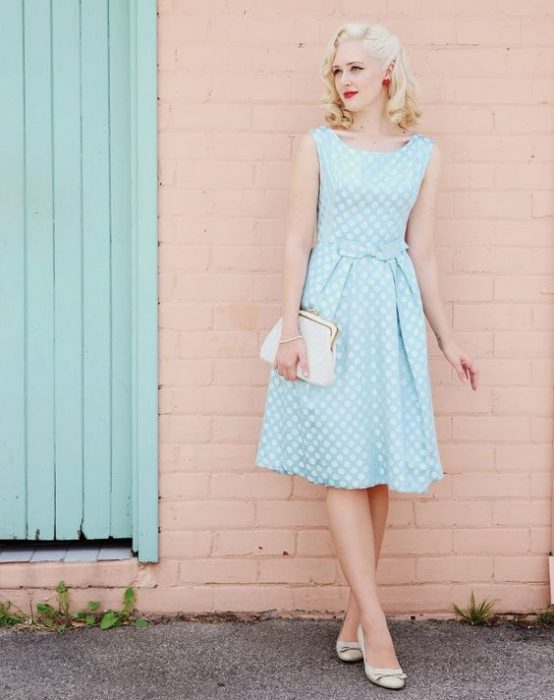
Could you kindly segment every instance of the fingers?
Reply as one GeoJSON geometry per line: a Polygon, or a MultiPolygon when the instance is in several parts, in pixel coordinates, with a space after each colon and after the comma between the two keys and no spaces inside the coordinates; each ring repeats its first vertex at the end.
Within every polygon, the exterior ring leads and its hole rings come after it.
{"type": "Polygon", "coordinates": [[[297,380],[296,372],[290,366],[282,364],[276,363],[275,362],[274,367],[281,378],[286,380],[293,381],[297,380]]]}
{"type": "Polygon", "coordinates": [[[477,390],[478,385],[479,371],[473,364],[470,364],[469,368],[472,388],[477,390]]]}
{"type": "Polygon", "coordinates": [[[288,365],[285,369],[285,373],[284,375],[285,379],[286,379],[290,381],[296,381],[297,379],[296,372],[294,372],[293,367],[289,366],[288,365]]]}
{"type": "Polygon", "coordinates": [[[295,347],[291,347],[289,352],[278,352],[275,358],[273,365],[281,378],[291,381],[295,381],[300,378],[298,371],[306,378],[309,374],[309,365],[307,359],[307,352],[303,340],[295,341],[295,347]]]}
{"type": "Polygon", "coordinates": [[[297,373],[297,367],[300,362],[300,370],[305,377],[309,376],[309,366],[306,357],[299,355],[298,360],[291,365],[281,364],[277,362],[274,363],[274,367],[282,378],[291,381],[296,381],[300,378],[297,373]]]}
{"type": "Polygon", "coordinates": [[[299,358],[301,371],[305,377],[309,376],[309,364],[307,358],[306,353],[304,350],[300,350],[299,353],[299,358]]]}
{"type": "Polygon", "coordinates": [[[459,374],[462,381],[466,382],[470,380],[473,389],[477,389],[478,383],[479,371],[471,360],[471,359],[465,356],[460,359],[459,368],[457,367],[458,374],[459,374]]]}

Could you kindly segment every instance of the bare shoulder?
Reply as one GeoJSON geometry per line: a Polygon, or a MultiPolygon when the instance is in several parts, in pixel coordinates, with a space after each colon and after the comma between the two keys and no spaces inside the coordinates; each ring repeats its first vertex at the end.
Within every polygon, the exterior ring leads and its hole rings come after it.
{"type": "Polygon", "coordinates": [[[431,148],[429,156],[429,159],[425,173],[424,179],[427,181],[438,181],[440,174],[442,159],[442,152],[435,140],[430,137],[426,136],[425,137],[430,144],[431,148]]]}
{"type": "Polygon", "coordinates": [[[434,138],[422,132],[417,132],[413,135],[418,135],[431,146],[430,156],[431,158],[440,159],[441,155],[441,151],[438,144],[434,138]]]}
{"type": "Polygon", "coordinates": [[[313,132],[315,130],[310,130],[300,135],[298,139],[298,145],[295,152],[294,161],[297,166],[307,168],[318,168],[318,163],[317,144],[313,132]]]}
{"type": "Polygon", "coordinates": [[[311,128],[309,131],[305,132],[300,136],[299,141],[299,150],[306,152],[315,154],[317,151],[316,135],[314,134],[315,130],[311,128]]]}
{"type": "Polygon", "coordinates": [[[442,152],[437,142],[433,138],[428,137],[431,143],[431,147],[430,160],[437,163],[440,163],[442,156],[442,152]]]}

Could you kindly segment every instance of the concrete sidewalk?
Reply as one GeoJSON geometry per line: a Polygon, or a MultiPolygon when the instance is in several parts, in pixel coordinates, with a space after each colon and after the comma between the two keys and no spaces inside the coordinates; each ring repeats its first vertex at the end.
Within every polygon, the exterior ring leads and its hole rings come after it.
{"type": "Polygon", "coordinates": [[[554,697],[554,626],[527,627],[507,621],[492,627],[472,627],[453,620],[388,620],[400,663],[408,675],[405,688],[397,692],[379,688],[365,678],[362,663],[345,664],[336,657],[334,647],[340,624],[334,620],[265,620],[250,622],[190,622],[176,620],[154,623],[145,628],[117,628],[103,632],[98,627],[61,634],[0,628],[0,700],[190,700],[350,700],[398,697],[422,700],[543,700],[554,697]]]}

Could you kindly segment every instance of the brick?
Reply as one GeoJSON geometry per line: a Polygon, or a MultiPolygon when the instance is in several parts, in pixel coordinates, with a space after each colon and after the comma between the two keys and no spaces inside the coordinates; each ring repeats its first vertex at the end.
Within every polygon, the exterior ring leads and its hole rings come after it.
{"type": "Polygon", "coordinates": [[[492,405],[493,390],[486,387],[480,386],[478,392],[468,391],[466,386],[458,382],[458,386],[454,386],[434,387],[433,391],[434,407],[437,412],[456,414],[458,415],[466,413],[475,415],[480,413],[486,415],[491,413],[492,405]]]}
{"type": "Polygon", "coordinates": [[[146,589],[138,592],[136,610],[146,614],[197,614],[213,612],[216,608],[214,602],[214,587],[208,586],[181,586],[166,588],[146,589]]]}
{"type": "Polygon", "coordinates": [[[530,492],[530,476],[525,473],[512,473],[500,475],[496,473],[489,474],[457,474],[453,476],[453,487],[452,492],[453,498],[468,499],[473,498],[477,500],[486,499],[486,500],[503,499],[515,497],[528,497],[530,492]]]}
{"type": "Polygon", "coordinates": [[[233,586],[221,585],[214,588],[213,593],[213,602],[214,610],[221,612],[230,611],[234,613],[247,612],[260,612],[271,611],[278,614],[294,609],[293,589],[282,585],[253,585],[233,586]]]}
{"type": "MultiPolygon", "coordinates": [[[[213,556],[235,556],[242,557],[246,556],[267,557],[271,556],[282,557],[285,552],[289,555],[295,555],[295,543],[296,533],[291,530],[256,529],[252,530],[224,530],[214,534],[213,551],[213,556]]],[[[320,556],[330,553],[327,551],[318,553],[315,549],[310,547],[307,552],[314,556],[320,556]]],[[[302,555],[301,551],[297,552],[302,555]]]]}
{"type": "Polygon", "coordinates": [[[177,387],[180,386],[204,386],[210,384],[212,380],[212,370],[213,364],[211,360],[193,359],[188,360],[178,359],[161,359],[159,365],[159,379],[161,386],[177,387]]]}
{"type": "Polygon", "coordinates": [[[174,559],[183,560],[189,558],[205,558],[209,556],[211,550],[213,534],[209,531],[203,532],[195,531],[166,531],[161,534],[159,543],[160,551],[159,550],[160,559],[174,559]]]}
{"type": "Polygon", "coordinates": [[[184,413],[191,414],[220,415],[249,414],[255,410],[255,394],[252,387],[220,387],[211,385],[196,387],[167,389],[169,396],[167,402],[172,412],[180,414],[184,413]]]}
{"type": "Polygon", "coordinates": [[[551,503],[547,500],[507,500],[505,501],[499,501],[492,504],[493,514],[492,520],[494,525],[498,525],[512,527],[520,527],[526,525],[546,525],[550,523],[551,517],[551,503]]]}
{"type": "Polygon", "coordinates": [[[406,596],[407,590],[405,585],[380,586],[379,599],[386,615],[426,613],[442,612],[451,610],[451,596],[452,584],[442,582],[438,584],[434,583],[424,584],[419,584],[410,588],[414,595],[406,596]]]}
{"type": "Polygon", "coordinates": [[[334,583],[336,579],[335,565],[333,560],[328,558],[319,559],[314,557],[304,559],[297,557],[279,557],[281,558],[261,559],[258,562],[259,571],[258,576],[258,582],[265,583],[302,584],[300,583],[325,584],[334,583]]]}
{"type": "Polygon", "coordinates": [[[316,502],[315,503],[295,501],[270,501],[258,500],[256,503],[256,519],[258,526],[264,526],[292,528],[299,530],[308,527],[318,527],[327,526],[327,517],[325,504],[316,502]]]}
{"type": "Polygon", "coordinates": [[[479,527],[491,526],[491,504],[485,501],[470,501],[454,501],[415,503],[415,524],[419,527],[462,527],[466,526],[479,527]]]}
{"type": "Polygon", "coordinates": [[[205,442],[210,439],[212,418],[205,416],[190,416],[166,415],[160,417],[159,424],[159,438],[161,441],[178,442],[186,441],[191,443],[198,442],[205,442]]]}
{"type": "Polygon", "coordinates": [[[453,438],[461,440],[477,440],[489,442],[524,441],[529,439],[531,435],[531,423],[529,418],[516,416],[470,416],[462,417],[453,416],[453,438]]]}
{"type": "Polygon", "coordinates": [[[252,559],[242,559],[238,557],[230,558],[216,558],[212,557],[204,559],[189,559],[179,563],[178,585],[195,584],[207,585],[214,584],[252,584],[256,582],[257,574],[257,562],[252,559]]]}
{"type": "Polygon", "coordinates": [[[525,554],[529,548],[529,532],[527,528],[514,528],[505,526],[501,528],[457,528],[453,533],[453,549],[456,554],[468,554],[479,555],[504,553],[525,554]]]}
{"type": "Polygon", "coordinates": [[[159,480],[159,493],[162,500],[169,501],[184,498],[188,499],[195,498],[200,500],[208,497],[210,490],[211,475],[206,473],[178,473],[161,473],[159,480]]]}
{"type": "Polygon", "coordinates": [[[469,331],[498,330],[531,330],[533,326],[533,308],[527,305],[520,305],[495,303],[486,305],[472,304],[459,304],[454,308],[453,319],[453,326],[454,330],[469,331]]]}
{"type": "Polygon", "coordinates": [[[160,303],[159,312],[159,328],[174,331],[190,330],[193,331],[208,331],[212,326],[213,309],[211,305],[207,304],[200,305],[183,302],[173,302],[168,300],[160,303]]]}
{"type": "Polygon", "coordinates": [[[478,365],[480,375],[479,379],[480,387],[485,386],[506,386],[529,385],[531,382],[534,361],[522,359],[508,359],[495,357],[491,359],[487,358],[479,358],[478,365]]]}
{"type": "Polygon", "coordinates": [[[532,332],[504,332],[500,331],[495,334],[495,346],[494,350],[495,356],[502,357],[519,358],[544,358],[552,356],[554,349],[554,333],[542,332],[538,331],[532,332]]]}
{"type": "Polygon", "coordinates": [[[416,581],[423,583],[442,583],[447,580],[453,582],[490,581],[493,573],[493,556],[455,556],[449,557],[437,556],[435,557],[419,557],[416,564],[416,581]]]}
{"type": "Polygon", "coordinates": [[[535,472],[550,469],[552,447],[548,444],[535,444],[527,442],[522,444],[500,444],[495,447],[495,461],[496,469],[500,472],[514,471],[523,472],[535,472]]]}
{"type": "MultiPolygon", "coordinates": [[[[267,381],[270,370],[270,365],[260,361],[258,356],[251,358],[214,358],[210,364],[213,369],[213,383],[217,386],[251,386],[260,388],[264,394],[264,400],[267,387],[267,381]]],[[[260,406],[260,411],[264,406],[260,406]]]]}
{"type": "Polygon", "coordinates": [[[380,557],[378,564],[376,580],[378,585],[398,585],[403,583],[407,585],[416,582],[416,563],[418,560],[414,557],[380,557]]]}
{"type": "Polygon", "coordinates": [[[545,387],[501,387],[492,389],[492,413],[499,415],[513,414],[520,415],[536,415],[549,416],[552,412],[552,389],[545,387]]]}
{"type": "Polygon", "coordinates": [[[464,473],[485,473],[494,470],[495,466],[495,447],[493,444],[475,443],[467,443],[449,442],[441,447],[441,454],[443,461],[447,466],[448,470],[451,474],[451,481],[457,474],[464,473]]]}
{"type": "Polygon", "coordinates": [[[233,301],[245,301],[253,299],[254,285],[252,277],[248,274],[220,273],[211,272],[207,274],[179,273],[176,278],[174,289],[174,300],[183,300],[189,303],[194,301],[201,302],[214,302],[224,300],[228,302],[233,301]]]}
{"type": "Polygon", "coordinates": [[[244,499],[246,494],[250,498],[260,499],[283,500],[289,497],[291,493],[291,481],[280,474],[266,470],[243,474],[213,474],[211,480],[211,494],[214,499],[244,499]]]}
{"type": "Polygon", "coordinates": [[[207,358],[259,356],[258,340],[255,335],[249,332],[234,330],[236,331],[184,332],[179,334],[180,359],[198,359],[202,360],[207,358]]]}
{"type": "Polygon", "coordinates": [[[224,523],[228,528],[252,526],[254,522],[254,504],[245,502],[223,501],[193,501],[179,500],[181,501],[167,502],[160,510],[160,526],[162,531],[181,530],[185,529],[190,530],[196,529],[205,530],[209,528],[216,529],[224,523]]]}
{"type": "Polygon", "coordinates": [[[530,540],[531,540],[529,553],[533,554],[550,555],[551,547],[551,527],[549,526],[530,527],[530,540]]]}
{"type": "Polygon", "coordinates": [[[452,552],[452,542],[453,532],[444,524],[438,528],[426,527],[386,529],[384,537],[382,555],[388,556],[397,555],[421,555],[444,554],[452,552]]]}
{"type": "Polygon", "coordinates": [[[317,556],[321,557],[324,556],[335,557],[335,550],[331,538],[331,534],[329,530],[301,530],[296,533],[296,551],[298,555],[304,557],[317,556]]]}
{"type": "MultiPolygon", "coordinates": [[[[528,302],[543,303],[545,300],[545,293],[549,292],[552,282],[551,277],[546,275],[506,275],[496,277],[494,281],[494,300],[517,302],[528,302]]],[[[540,342],[545,342],[542,338],[540,342]]]]}
{"type": "Polygon", "coordinates": [[[260,428],[258,417],[242,416],[216,416],[212,417],[212,437],[215,441],[228,442],[254,442],[258,439],[260,428]]]}
{"type": "Polygon", "coordinates": [[[530,582],[547,583],[549,580],[548,565],[548,556],[496,556],[494,559],[494,581],[503,582],[530,582]]]}
{"type": "Polygon", "coordinates": [[[291,608],[297,613],[323,613],[327,615],[331,613],[339,614],[346,609],[347,594],[347,587],[340,584],[320,586],[314,586],[314,584],[306,586],[298,585],[289,589],[292,595],[292,601],[291,608]]]}
{"type": "Polygon", "coordinates": [[[277,246],[273,247],[267,246],[262,247],[258,246],[234,245],[236,246],[218,246],[213,253],[212,267],[215,272],[262,272],[280,273],[283,266],[283,246],[277,246]]]}

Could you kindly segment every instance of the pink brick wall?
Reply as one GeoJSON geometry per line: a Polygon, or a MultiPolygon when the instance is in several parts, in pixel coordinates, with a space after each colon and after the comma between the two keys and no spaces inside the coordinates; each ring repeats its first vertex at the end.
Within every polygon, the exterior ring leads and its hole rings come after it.
{"type": "Polygon", "coordinates": [[[479,364],[481,385],[477,393],[462,385],[429,334],[430,360],[440,448],[447,475],[423,496],[393,494],[378,576],[387,613],[449,613],[452,601],[465,606],[472,589],[478,598],[494,598],[497,611],[533,611],[547,603],[551,513],[554,258],[552,248],[554,6],[547,0],[374,0],[280,0],[274,3],[257,0],[159,0],[159,134],[160,454],[160,564],[4,565],[3,592],[22,602],[21,582],[38,599],[62,577],[68,585],[94,587],[77,593],[85,604],[92,596],[117,605],[123,585],[136,585],[138,607],[151,611],[340,611],[346,600],[345,581],[335,558],[326,523],[324,487],[255,468],[254,459],[269,368],[257,357],[261,340],[280,312],[282,250],[289,167],[300,134],[322,122],[318,71],[324,45],[331,31],[346,20],[381,21],[404,40],[421,86],[425,119],[419,129],[439,142],[444,162],[436,234],[442,298],[456,338],[479,364]]]}
{"type": "Polygon", "coordinates": [[[262,337],[280,312],[282,250],[289,167],[300,134],[322,122],[318,71],[324,44],[332,30],[348,18],[383,22],[403,38],[422,89],[425,116],[420,129],[439,141],[444,161],[436,235],[443,300],[457,340],[479,364],[482,385],[476,393],[461,385],[428,329],[437,429],[447,476],[423,496],[393,494],[379,573],[382,599],[388,612],[448,612],[452,603],[465,604],[472,589],[478,597],[496,598],[498,610],[533,610],[547,602],[551,511],[554,258],[552,251],[554,5],[545,1],[426,1],[338,2],[329,0],[193,2],[178,0],[159,3],[161,417],[161,550],[164,566],[177,562],[177,575],[172,581],[178,605],[240,610],[276,609],[339,610],[345,601],[345,582],[334,555],[326,523],[324,487],[255,468],[254,458],[269,368],[256,357],[262,337]]]}

